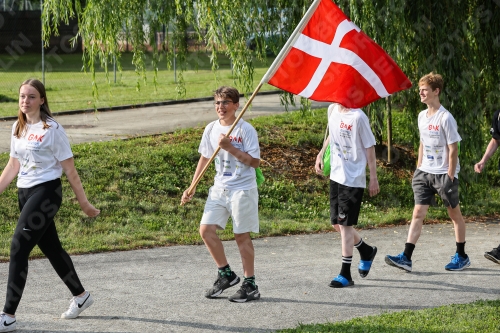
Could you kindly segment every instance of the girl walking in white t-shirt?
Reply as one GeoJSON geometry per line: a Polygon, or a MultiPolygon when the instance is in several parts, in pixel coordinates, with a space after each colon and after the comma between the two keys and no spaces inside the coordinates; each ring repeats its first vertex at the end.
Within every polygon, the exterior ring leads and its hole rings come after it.
{"type": "Polygon", "coordinates": [[[13,124],[12,133],[10,158],[0,177],[0,193],[2,193],[17,175],[18,196],[20,211],[20,216],[12,239],[6,300],[3,311],[0,315],[0,332],[9,332],[15,330],[17,325],[15,316],[27,279],[29,254],[36,244],[46,256],[60,277],[73,294],[69,309],[60,316],[64,319],[75,318],[93,303],[92,297],[81,284],[70,257],[61,245],[54,222],[54,217],[59,209],[62,201],[62,187],[60,177],[64,171],[82,210],[90,217],[96,217],[100,212],[87,199],[74,163],[73,156],[68,139],[62,126],[53,119],[49,108],[44,85],[39,80],[31,79],[22,83],[19,92],[19,104],[18,121],[13,124]]]}

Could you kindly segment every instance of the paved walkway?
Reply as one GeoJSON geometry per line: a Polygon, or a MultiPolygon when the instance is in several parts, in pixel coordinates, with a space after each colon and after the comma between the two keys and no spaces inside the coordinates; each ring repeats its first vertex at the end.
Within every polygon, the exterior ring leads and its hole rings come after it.
{"type": "MultiPolygon", "coordinates": [[[[385,265],[384,254],[398,254],[404,247],[408,226],[367,230],[361,232],[368,242],[377,246],[379,251],[370,274],[364,280],[354,273],[355,286],[342,289],[328,288],[329,280],[340,271],[341,244],[339,234],[333,233],[255,239],[257,282],[262,295],[261,300],[241,304],[228,302],[227,298],[236,288],[229,289],[218,299],[205,299],[204,292],[214,281],[216,272],[211,258],[204,246],[178,246],[135,251],[73,256],[74,263],[85,286],[94,295],[96,303],[75,320],[59,320],[60,313],[66,310],[71,296],[46,259],[31,261],[28,282],[17,315],[19,332],[266,332],[278,329],[295,327],[300,323],[320,323],[407,309],[415,310],[455,303],[466,303],[481,299],[500,299],[499,279],[500,266],[484,259],[483,252],[497,245],[500,238],[500,224],[468,223],[466,249],[473,266],[461,272],[448,272],[443,269],[454,249],[454,237],[451,225],[426,225],[414,254],[414,271],[410,273],[385,265]]],[[[234,240],[224,243],[231,266],[241,275],[241,263],[234,240]]],[[[6,290],[7,264],[0,265],[0,290],[6,290]]],[[[354,256],[355,268],[360,259],[356,252],[354,256]]]]}
{"type": "MultiPolygon", "coordinates": [[[[414,272],[408,273],[386,265],[383,259],[385,254],[396,254],[402,251],[409,226],[363,230],[362,235],[369,243],[377,246],[379,251],[370,274],[364,280],[354,274],[355,286],[342,289],[330,289],[327,284],[340,270],[341,245],[339,233],[332,233],[255,239],[257,282],[262,295],[261,300],[242,304],[231,303],[226,299],[236,288],[229,289],[218,299],[210,300],[203,297],[204,291],[213,283],[216,273],[213,262],[204,246],[179,246],[132,251],[73,256],[74,263],[85,286],[94,296],[96,303],[75,320],[62,320],[58,317],[68,307],[70,294],[46,260],[31,260],[27,286],[17,314],[18,332],[266,332],[278,329],[295,327],[300,323],[320,323],[407,309],[421,309],[456,303],[466,303],[480,299],[499,299],[500,288],[497,282],[500,272],[500,266],[484,259],[483,252],[497,245],[500,239],[500,226],[497,222],[467,224],[467,249],[472,261],[472,267],[462,272],[448,272],[443,269],[455,247],[452,224],[426,225],[414,255],[414,272]]],[[[56,117],[66,128],[73,143],[120,138],[168,132],[177,128],[204,124],[214,118],[211,102],[199,102],[192,105],[179,105],[56,117]]],[[[253,110],[244,118],[285,111],[279,104],[277,95],[256,96],[253,110]]],[[[241,263],[235,242],[225,242],[229,261],[237,273],[241,275],[241,263]]],[[[11,122],[0,123],[1,151],[8,151],[11,122]]],[[[3,262],[0,266],[0,291],[6,289],[8,264],[3,262]]],[[[353,269],[355,274],[359,257],[355,252],[353,269]]]]}
{"type": "MultiPolygon", "coordinates": [[[[78,113],[67,115],[55,116],[56,120],[64,127],[72,144],[97,141],[104,141],[172,132],[180,128],[186,128],[205,125],[216,118],[212,100],[191,103],[160,106],[114,111],[78,113]]],[[[247,110],[242,118],[249,119],[260,116],[283,113],[286,109],[279,103],[279,94],[265,94],[254,97],[252,108],[247,110]]],[[[12,126],[15,120],[0,121],[0,153],[10,151],[10,139],[12,126]]],[[[312,108],[326,107],[329,103],[321,103],[313,102],[312,108]]],[[[240,110],[243,109],[244,102],[244,98],[240,102],[240,110]]],[[[298,109],[291,106],[290,110],[298,109]]]]}

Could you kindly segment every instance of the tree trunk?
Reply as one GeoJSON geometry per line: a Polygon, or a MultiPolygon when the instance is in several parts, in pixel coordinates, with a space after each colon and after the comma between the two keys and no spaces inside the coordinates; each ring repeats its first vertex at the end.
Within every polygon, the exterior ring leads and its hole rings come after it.
{"type": "Polygon", "coordinates": [[[387,118],[387,163],[391,164],[391,157],[392,137],[392,113],[391,100],[391,96],[386,97],[387,118]]]}

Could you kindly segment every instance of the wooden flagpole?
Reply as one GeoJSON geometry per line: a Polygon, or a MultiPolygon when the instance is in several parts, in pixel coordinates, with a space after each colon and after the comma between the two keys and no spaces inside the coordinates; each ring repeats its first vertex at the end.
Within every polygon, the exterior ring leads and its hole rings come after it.
{"type": "MultiPolygon", "coordinates": [[[[226,134],[226,136],[229,136],[232,132],[243,115],[244,114],[256,95],[261,88],[263,84],[262,82],[261,82],[254,91],[253,93],[247,101],[245,105],[240,113],[226,134]]],[[[190,195],[195,187],[196,187],[207,170],[208,169],[220,150],[220,145],[215,151],[210,159],[194,182],[188,189],[188,195],[190,195]]],[[[183,205],[182,202],[181,205],[183,205]]]]}
{"type": "MultiPolygon", "coordinates": [[[[272,64],[251,96],[247,101],[244,107],[226,135],[227,136],[231,133],[260,89],[265,82],[266,84],[274,74],[278,68],[295,41],[299,36],[304,27],[307,23],[322,0],[314,0],[313,4],[311,5],[306,13],[297,26],[272,64]]],[[[208,162],[194,182],[188,189],[188,195],[191,194],[217,155],[220,150],[218,146],[214,153],[208,162]]]]}

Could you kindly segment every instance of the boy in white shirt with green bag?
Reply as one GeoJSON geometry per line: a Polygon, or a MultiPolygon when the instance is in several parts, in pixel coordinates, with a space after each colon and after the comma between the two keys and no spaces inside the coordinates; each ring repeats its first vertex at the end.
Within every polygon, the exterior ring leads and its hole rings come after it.
{"type": "Polygon", "coordinates": [[[331,105],[328,110],[328,118],[329,134],[324,143],[323,147],[317,157],[315,167],[316,173],[323,174],[324,165],[323,158],[324,152],[330,145],[330,210],[331,222],[334,228],[341,233],[342,245],[342,267],[340,272],[330,283],[330,287],[341,288],[354,285],[351,275],[351,265],[354,246],[358,249],[361,259],[357,270],[362,278],[366,277],[370,270],[377,251],[376,247],[366,244],[354,228],[358,220],[364,190],[366,186],[366,166],[368,165],[370,173],[369,194],[373,196],[379,193],[379,186],[376,171],[375,140],[367,117],[361,109],[350,109],[336,103],[331,105]]]}

